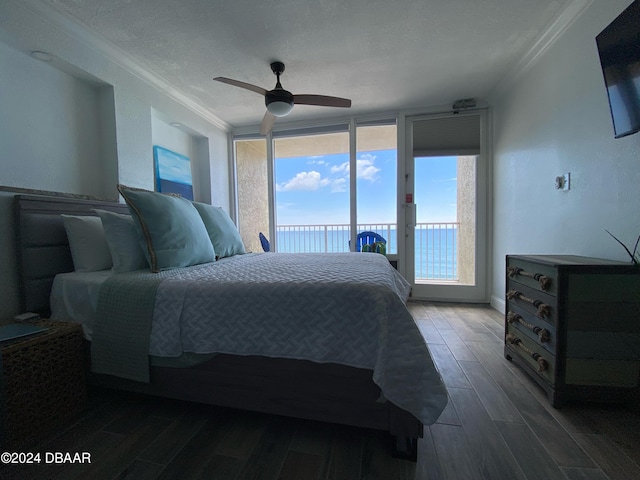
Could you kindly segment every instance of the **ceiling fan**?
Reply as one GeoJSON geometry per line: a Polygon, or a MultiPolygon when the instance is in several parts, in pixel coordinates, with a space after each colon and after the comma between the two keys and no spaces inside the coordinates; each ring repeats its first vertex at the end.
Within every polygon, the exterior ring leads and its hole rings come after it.
{"type": "Polygon", "coordinates": [[[280,75],[285,71],[285,65],[281,62],[277,61],[270,64],[271,69],[278,79],[275,88],[269,91],[263,88],[244,82],[223,77],[215,77],[214,80],[249,90],[255,92],[264,96],[267,110],[263,118],[260,131],[261,135],[266,135],[272,128],[277,117],[282,117],[288,115],[295,104],[337,107],[351,107],[351,100],[337,97],[311,94],[299,94],[295,95],[283,88],[280,82],[280,75]]]}

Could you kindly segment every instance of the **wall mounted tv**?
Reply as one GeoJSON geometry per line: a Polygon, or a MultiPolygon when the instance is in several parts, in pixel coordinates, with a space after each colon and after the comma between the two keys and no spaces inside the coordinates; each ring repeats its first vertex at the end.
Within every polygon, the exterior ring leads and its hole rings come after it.
{"type": "Polygon", "coordinates": [[[636,0],[628,7],[608,26],[596,37],[596,41],[608,96],[610,109],[616,138],[620,138],[640,131],[640,0],[636,0]]]}

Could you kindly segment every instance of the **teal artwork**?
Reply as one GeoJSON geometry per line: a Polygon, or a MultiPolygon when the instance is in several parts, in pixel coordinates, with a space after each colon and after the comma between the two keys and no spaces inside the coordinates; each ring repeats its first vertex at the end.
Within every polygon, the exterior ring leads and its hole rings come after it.
{"type": "Polygon", "coordinates": [[[187,199],[193,200],[193,190],[190,159],[188,157],[159,146],[153,146],[154,156],[155,171],[156,183],[156,191],[164,193],[173,193],[178,194],[187,199]]]}

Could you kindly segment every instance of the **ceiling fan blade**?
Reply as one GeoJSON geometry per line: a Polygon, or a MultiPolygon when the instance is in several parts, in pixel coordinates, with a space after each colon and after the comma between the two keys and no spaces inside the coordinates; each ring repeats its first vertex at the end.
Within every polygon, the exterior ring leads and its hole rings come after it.
{"type": "Polygon", "coordinates": [[[272,114],[267,110],[263,118],[261,126],[260,133],[262,135],[267,135],[272,129],[274,124],[277,117],[276,116],[272,114]]]}
{"type": "Polygon", "coordinates": [[[255,92],[264,96],[267,92],[267,90],[263,88],[244,82],[224,77],[216,77],[212,79],[217,81],[242,88],[255,92]]]}
{"type": "Polygon", "coordinates": [[[319,95],[304,94],[300,95],[294,95],[294,104],[316,105],[320,106],[341,107],[351,107],[351,100],[343,98],[329,96],[319,95]]]}

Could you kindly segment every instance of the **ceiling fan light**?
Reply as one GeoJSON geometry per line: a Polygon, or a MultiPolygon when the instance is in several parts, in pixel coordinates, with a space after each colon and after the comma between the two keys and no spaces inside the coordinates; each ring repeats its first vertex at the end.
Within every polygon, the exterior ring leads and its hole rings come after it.
{"type": "Polygon", "coordinates": [[[277,117],[282,117],[288,115],[291,111],[293,107],[293,104],[285,101],[273,101],[267,105],[267,110],[272,114],[277,117]]]}

